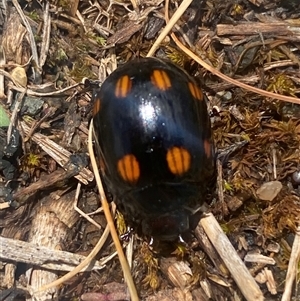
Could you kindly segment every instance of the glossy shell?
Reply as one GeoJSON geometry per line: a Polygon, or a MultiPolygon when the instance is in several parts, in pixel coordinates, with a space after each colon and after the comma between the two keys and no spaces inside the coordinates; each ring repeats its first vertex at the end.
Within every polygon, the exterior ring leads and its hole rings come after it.
{"type": "Polygon", "coordinates": [[[192,210],[198,207],[203,203],[208,184],[211,180],[214,170],[214,155],[209,117],[207,111],[206,100],[202,92],[193,79],[177,66],[169,62],[154,58],[147,58],[133,61],[120,67],[107,78],[99,90],[94,92],[94,109],[93,114],[94,136],[103,178],[110,192],[115,195],[118,208],[124,215],[129,224],[135,227],[140,228],[143,234],[163,240],[173,240],[189,228],[189,218],[192,210]]]}

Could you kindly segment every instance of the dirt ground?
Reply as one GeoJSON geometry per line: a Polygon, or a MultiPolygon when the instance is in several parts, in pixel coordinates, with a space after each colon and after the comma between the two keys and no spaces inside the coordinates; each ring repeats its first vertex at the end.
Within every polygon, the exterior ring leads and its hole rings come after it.
{"type": "MultiPolygon", "coordinates": [[[[233,248],[234,252],[225,249],[225,259],[204,226],[200,223],[191,230],[184,244],[161,244],[157,248],[149,245],[149,240],[133,232],[127,235],[126,220],[116,211],[115,224],[123,246],[131,263],[131,273],[138,297],[131,296],[132,300],[203,300],[207,301],[244,300],[300,301],[300,121],[300,0],[211,0],[205,1],[195,0],[183,10],[178,21],[159,39],[171,17],[189,1],[135,0],[14,1],[0,3],[0,238],[0,301],[17,300],[130,300],[130,295],[112,238],[109,234],[88,152],[88,133],[93,107],[92,90],[104,80],[117,66],[134,59],[149,55],[172,60],[195,78],[207,96],[216,150],[216,179],[206,200],[208,210],[217,221],[233,248]],[[250,288],[241,287],[238,275],[228,266],[236,255],[248,274],[243,283],[250,288]],[[249,279],[257,286],[253,291],[249,279]]],[[[111,201],[113,196],[108,193],[107,198],[111,201]]]]}

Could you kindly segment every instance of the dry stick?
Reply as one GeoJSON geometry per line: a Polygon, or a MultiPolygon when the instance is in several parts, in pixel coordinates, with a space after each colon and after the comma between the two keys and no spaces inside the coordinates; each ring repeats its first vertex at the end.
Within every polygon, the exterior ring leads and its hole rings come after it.
{"type": "Polygon", "coordinates": [[[12,0],[12,1],[22,20],[25,27],[26,27],[28,35],[30,40],[30,44],[33,58],[35,62],[37,65],[39,71],[40,71],[39,60],[37,50],[37,48],[32,30],[28,21],[20,5],[19,6],[19,1],[15,0],[12,0]]]}
{"type": "MultiPolygon", "coordinates": [[[[0,100],[6,98],[5,91],[4,81],[4,77],[0,72],[0,100]]],[[[4,50],[2,46],[0,46],[0,66],[0,70],[2,70],[1,68],[4,68],[4,66],[6,63],[6,59],[4,50]]]]}
{"type": "Polygon", "coordinates": [[[80,82],[67,87],[59,90],[57,90],[50,92],[36,92],[36,91],[21,87],[17,86],[16,83],[12,77],[6,72],[0,69],[0,74],[2,74],[9,78],[9,79],[13,81],[16,86],[10,85],[8,87],[15,91],[21,92],[21,93],[25,91],[28,96],[44,97],[51,96],[62,96],[65,94],[67,94],[67,92],[83,84],[80,82]]]}
{"type": "Polygon", "coordinates": [[[264,300],[263,294],[260,289],[258,285],[253,278],[241,259],[238,255],[217,221],[212,214],[208,214],[208,215],[202,218],[200,222],[210,240],[214,246],[230,272],[237,285],[247,301],[260,301],[264,300]]]}
{"type": "Polygon", "coordinates": [[[107,225],[101,237],[98,242],[88,256],[73,270],[62,277],[54,281],[47,285],[45,285],[41,287],[35,292],[33,293],[37,293],[42,291],[47,290],[56,286],[58,286],[62,284],[73,277],[88,265],[90,264],[90,263],[99,252],[102,247],[104,244],[109,234],[109,226],[107,225]]]}
{"type": "MultiPolygon", "coordinates": [[[[0,261],[19,262],[26,263],[31,265],[38,266],[44,269],[62,271],[69,271],[73,270],[75,266],[81,263],[86,257],[81,255],[70,253],[70,252],[51,249],[48,247],[42,246],[35,243],[22,241],[16,239],[8,238],[0,236],[0,261]]],[[[110,257],[107,257],[98,261],[95,260],[93,265],[86,266],[82,271],[100,270],[104,268],[110,257]]],[[[116,254],[112,254],[113,257],[116,254]]]]}
{"type": "MultiPolygon", "coordinates": [[[[34,133],[31,138],[36,144],[40,147],[60,165],[65,168],[68,163],[70,163],[70,159],[71,153],[44,135],[39,133],[34,133]]],[[[81,168],[78,175],[74,177],[86,185],[94,179],[93,173],[87,168],[81,168]]],[[[21,122],[21,127],[25,134],[30,134],[30,128],[25,122],[21,122]]]]}
{"type": "Polygon", "coordinates": [[[69,2],[70,4],[70,8],[69,12],[72,17],[75,17],[76,13],[78,10],[79,0],[74,0],[69,2]]]}
{"type": "MultiPolygon", "coordinates": [[[[15,126],[17,118],[17,115],[19,111],[19,108],[24,97],[26,92],[23,92],[18,97],[16,102],[10,119],[10,122],[7,133],[7,144],[11,143],[10,142],[13,128],[13,126],[15,126]]],[[[26,87],[25,90],[26,91],[26,87]]]]}
{"type": "Polygon", "coordinates": [[[218,196],[218,200],[221,204],[222,208],[221,206],[224,215],[228,214],[228,210],[226,206],[226,204],[224,200],[223,182],[222,171],[223,171],[222,166],[222,164],[220,160],[218,159],[216,163],[217,171],[217,184],[218,196]]]}
{"type": "MultiPolygon", "coordinates": [[[[248,85],[233,79],[225,75],[202,60],[190,50],[181,43],[178,39],[174,33],[170,33],[173,40],[179,48],[198,63],[207,70],[211,72],[212,74],[216,75],[222,79],[234,85],[258,94],[268,97],[293,103],[300,104],[300,99],[298,98],[277,94],[270,92],[254,87],[248,85]]],[[[161,42],[172,28],[174,24],[180,17],[184,11],[177,12],[183,7],[187,8],[191,2],[191,0],[187,0],[182,2],[182,3],[170,20],[169,21],[168,14],[168,1],[166,1],[166,8],[165,12],[166,16],[165,16],[167,24],[165,28],[155,42],[146,57],[152,56],[158,47],[161,42]]]]}
{"type": "Polygon", "coordinates": [[[135,11],[139,8],[138,7],[139,1],[135,0],[130,0],[131,3],[135,11]]]}
{"type": "MultiPolygon", "coordinates": [[[[94,220],[85,213],[85,212],[80,209],[77,205],[78,198],[76,198],[76,202],[74,204],[74,210],[76,211],[88,221],[100,230],[101,228],[101,226],[94,220]]],[[[81,183],[77,183],[79,184],[77,185],[81,187],[81,183]]]]}
{"type": "Polygon", "coordinates": [[[294,35],[298,36],[299,30],[299,26],[293,26],[287,22],[271,22],[267,23],[253,22],[242,22],[234,25],[230,24],[218,24],[216,28],[216,32],[218,36],[230,35],[232,36],[241,35],[245,36],[246,35],[253,35],[253,32],[265,34],[274,34],[277,36],[290,36],[294,35]]]}
{"type": "Polygon", "coordinates": [[[250,86],[246,84],[233,79],[225,75],[202,60],[180,42],[173,32],[171,36],[178,47],[182,50],[188,55],[196,61],[203,67],[215,75],[226,81],[242,88],[250,91],[270,98],[274,98],[280,100],[286,101],[291,103],[300,104],[300,99],[298,98],[277,94],[270,92],[254,87],[250,86]]]}
{"type": "MultiPolygon", "coordinates": [[[[147,57],[148,57],[152,56],[160,44],[163,40],[168,34],[172,29],[176,22],[178,21],[185,11],[189,6],[193,0],[184,0],[178,8],[172,17],[166,25],[166,26],[161,33],[154,43],[147,55],[147,57]]],[[[166,10],[167,12],[167,7],[166,10]]]]}
{"type": "Polygon", "coordinates": [[[10,208],[11,204],[10,206],[11,202],[2,202],[4,201],[1,197],[0,199],[1,203],[0,204],[0,210],[4,210],[5,209],[10,208]]]}
{"type": "Polygon", "coordinates": [[[88,142],[88,147],[91,163],[94,171],[94,175],[96,180],[101,200],[102,206],[107,222],[112,238],[119,256],[119,260],[121,264],[125,280],[127,283],[131,298],[132,301],[137,301],[139,300],[133,279],[130,270],[128,263],[125,256],[117,233],[115,228],[113,219],[110,212],[109,205],[107,201],[101,180],[97,166],[96,160],[94,155],[92,139],[93,129],[93,119],[90,124],[88,142]]]}
{"type": "MultiPolygon", "coordinates": [[[[61,243],[68,231],[79,219],[79,215],[73,210],[72,206],[74,195],[74,191],[67,192],[54,202],[52,197],[48,194],[39,199],[37,208],[32,220],[31,227],[28,236],[28,241],[39,246],[47,246],[50,248],[56,248],[61,245],[61,243]]],[[[56,286],[51,289],[44,292],[36,293],[39,288],[52,282],[57,280],[58,276],[57,272],[50,270],[46,270],[35,266],[32,262],[26,270],[26,277],[28,280],[28,289],[31,294],[31,298],[27,298],[27,300],[44,301],[49,298],[54,300],[58,293],[59,287],[56,286]]]]}
{"type": "Polygon", "coordinates": [[[281,301],[287,301],[291,300],[292,289],[293,283],[296,277],[297,273],[297,266],[299,265],[300,259],[300,226],[298,226],[293,244],[291,252],[290,260],[289,261],[287,273],[285,286],[281,301]]]}
{"type": "Polygon", "coordinates": [[[49,51],[50,43],[51,23],[51,19],[49,11],[49,5],[50,7],[49,1],[46,1],[45,4],[45,9],[43,19],[44,17],[43,35],[41,48],[40,55],[40,59],[39,63],[40,67],[43,67],[46,61],[48,52],[49,51]]]}

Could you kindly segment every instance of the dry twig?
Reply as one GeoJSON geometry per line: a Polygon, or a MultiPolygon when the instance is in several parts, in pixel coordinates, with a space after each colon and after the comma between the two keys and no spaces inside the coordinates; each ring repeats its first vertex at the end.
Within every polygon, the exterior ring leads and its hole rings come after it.
{"type": "MultiPolygon", "coordinates": [[[[8,261],[21,262],[37,266],[43,269],[58,271],[70,271],[74,269],[74,266],[79,265],[86,257],[81,255],[75,254],[68,252],[52,249],[48,248],[49,247],[38,246],[35,244],[14,239],[2,237],[0,235],[0,259],[3,261],[8,261]]],[[[82,272],[87,271],[104,269],[105,263],[111,259],[111,255],[110,257],[100,261],[91,261],[90,265],[87,266],[81,270],[82,272]]]]}

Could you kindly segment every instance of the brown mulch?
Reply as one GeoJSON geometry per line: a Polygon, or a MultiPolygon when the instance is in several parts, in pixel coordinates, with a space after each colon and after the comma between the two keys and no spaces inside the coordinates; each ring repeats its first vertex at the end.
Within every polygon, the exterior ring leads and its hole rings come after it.
{"type": "MultiPolygon", "coordinates": [[[[165,26],[165,2],[161,0],[117,1],[111,0],[79,1],[15,1],[0,3],[0,220],[0,238],[5,238],[13,247],[8,250],[0,246],[0,300],[30,300],[33,296],[38,300],[129,300],[129,296],[112,240],[108,235],[100,252],[87,270],[76,274],[61,285],[38,293],[39,287],[56,280],[75,268],[91,251],[105,232],[106,221],[102,211],[87,150],[88,128],[92,113],[91,92],[97,81],[101,83],[118,65],[138,57],[145,57],[165,26]],[[19,241],[29,242],[40,247],[28,260],[22,255],[30,250],[15,244],[19,241]],[[50,254],[41,246],[58,251],[66,251],[60,259],[40,259],[38,255],[50,254]],[[82,256],[72,258],[72,264],[63,260],[64,256],[70,260],[73,254],[82,256]],[[98,268],[91,268],[96,259],[98,268]]],[[[259,286],[266,300],[300,300],[300,246],[295,246],[300,234],[300,98],[300,8],[298,0],[278,0],[202,1],[194,0],[173,28],[173,32],[183,44],[204,62],[199,64],[181,49],[169,33],[158,46],[154,56],[171,59],[196,78],[207,95],[218,158],[218,178],[215,189],[211,193],[209,210],[213,213],[238,254],[259,286]],[[288,265],[292,257],[295,262],[295,280],[291,281],[291,295],[287,297],[286,289],[288,265]],[[220,78],[218,72],[250,87],[241,86],[220,78]],[[212,68],[208,72],[206,64],[212,68]]],[[[134,235],[133,248],[132,275],[141,300],[245,300],[239,288],[216,253],[211,252],[199,227],[191,232],[187,246],[163,246],[158,250],[153,250],[144,239],[134,235]]],[[[169,16],[173,15],[182,1],[171,0],[169,6],[169,16]]],[[[117,212],[116,223],[121,235],[127,230],[122,219],[117,212]]],[[[127,247],[129,241],[125,239],[121,242],[127,247]]]]}

